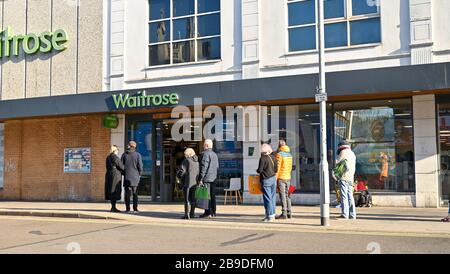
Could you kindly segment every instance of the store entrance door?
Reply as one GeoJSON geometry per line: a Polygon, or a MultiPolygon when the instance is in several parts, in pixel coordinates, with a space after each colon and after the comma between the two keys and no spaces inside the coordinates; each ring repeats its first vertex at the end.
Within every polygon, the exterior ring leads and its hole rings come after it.
{"type": "Polygon", "coordinates": [[[136,142],[137,146],[136,150],[141,154],[144,165],[140,183],[138,189],[138,193],[142,200],[150,200],[155,201],[159,195],[159,190],[152,188],[152,185],[155,180],[153,170],[154,172],[154,157],[153,152],[155,151],[154,146],[154,123],[147,117],[136,117],[127,118],[127,132],[126,145],[131,140],[136,142]]]}
{"type": "Polygon", "coordinates": [[[174,120],[165,119],[167,120],[161,120],[155,121],[156,127],[156,138],[157,136],[156,144],[161,151],[160,157],[157,153],[156,166],[158,176],[160,193],[160,202],[179,202],[183,201],[183,194],[181,189],[177,185],[176,172],[184,159],[184,152],[186,148],[193,148],[198,156],[201,152],[201,142],[193,141],[186,141],[176,142],[172,137],[171,131],[174,120]]]}

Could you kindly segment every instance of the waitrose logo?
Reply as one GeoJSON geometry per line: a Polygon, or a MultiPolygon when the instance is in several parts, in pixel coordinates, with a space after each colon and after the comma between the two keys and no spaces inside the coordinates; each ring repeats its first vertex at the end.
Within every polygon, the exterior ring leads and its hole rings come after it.
{"type": "Polygon", "coordinates": [[[34,54],[38,52],[47,53],[51,52],[54,50],[58,51],[62,51],[66,49],[68,40],[68,35],[65,30],[59,29],[53,32],[44,32],[39,35],[32,33],[25,35],[14,35],[13,30],[9,27],[5,27],[7,28],[0,33],[0,57],[3,58],[3,57],[18,56],[22,50],[27,55],[34,54]]]}
{"type": "Polygon", "coordinates": [[[177,93],[170,93],[151,95],[147,95],[145,90],[137,93],[137,95],[124,94],[112,95],[114,103],[116,109],[132,108],[136,108],[156,106],[162,106],[175,105],[179,104],[179,97],[177,93]]]}

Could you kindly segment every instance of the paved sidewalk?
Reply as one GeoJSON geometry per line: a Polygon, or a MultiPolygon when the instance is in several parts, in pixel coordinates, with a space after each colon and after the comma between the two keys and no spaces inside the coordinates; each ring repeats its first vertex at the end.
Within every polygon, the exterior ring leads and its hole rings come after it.
{"type": "MultiPolygon", "coordinates": [[[[0,218],[15,216],[19,218],[26,216],[40,217],[73,218],[82,221],[110,222],[192,227],[218,227],[232,229],[287,231],[297,231],[326,232],[353,234],[386,235],[405,236],[438,237],[450,238],[450,224],[441,222],[440,219],[447,215],[447,208],[433,209],[411,208],[385,208],[381,207],[363,208],[358,208],[358,220],[343,220],[337,219],[340,213],[339,209],[331,208],[331,227],[320,227],[320,207],[293,206],[293,219],[287,220],[278,220],[273,223],[261,223],[264,212],[263,207],[258,205],[230,206],[218,205],[218,217],[213,219],[196,219],[188,221],[181,219],[183,208],[183,204],[144,204],[139,207],[141,211],[139,215],[109,212],[109,203],[58,203],[36,202],[1,202],[0,204],[0,218]]],[[[119,209],[124,208],[124,204],[118,204],[119,209]]],[[[203,211],[197,210],[197,217],[203,211]]],[[[280,212],[280,207],[276,208],[280,212]]]]}

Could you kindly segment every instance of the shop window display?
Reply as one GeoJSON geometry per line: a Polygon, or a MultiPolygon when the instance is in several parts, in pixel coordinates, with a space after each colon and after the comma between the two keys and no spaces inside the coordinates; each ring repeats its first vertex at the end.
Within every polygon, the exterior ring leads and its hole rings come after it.
{"type": "Polygon", "coordinates": [[[415,192],[413,140],[413,126],[411,104],[410,98],[403,100],[374,101],[351,103],[341,103],[335,104],[335,145],[344,139],[349,140],[357,157],[356,175],[366,181],[370,189],[375,190],[405,192],[415,192]]]}

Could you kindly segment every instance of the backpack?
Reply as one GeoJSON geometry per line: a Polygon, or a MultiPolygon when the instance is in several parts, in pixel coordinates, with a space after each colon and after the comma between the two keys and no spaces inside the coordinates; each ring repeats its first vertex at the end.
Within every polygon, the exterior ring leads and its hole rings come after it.
{"type": "Polygon", "coordinates": [[[347,165],[347,160],[345,159],[336,164],[336,165],[332,171],[332,176],[334,180],[339,181],[348,170],[347,165]]]}

